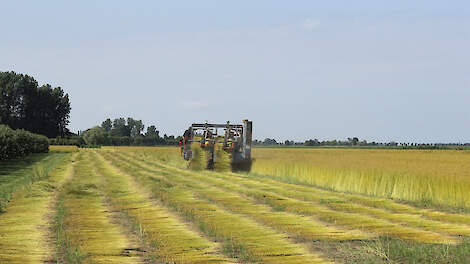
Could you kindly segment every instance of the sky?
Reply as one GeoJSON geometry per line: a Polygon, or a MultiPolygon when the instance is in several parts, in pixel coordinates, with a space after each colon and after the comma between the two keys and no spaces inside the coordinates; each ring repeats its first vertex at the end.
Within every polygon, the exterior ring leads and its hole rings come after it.
{"type": "Polygon", "coordinates": [[[130,117],[143,120],[145,125],[156,125],[161,134],[181,135],[192,122],[224,123],[228,120],[239,124],[243,118],[253,120],[253,131],[255,139],[274,138],[280,142],[288,139],[299,141],[316,138],[322,140],[352,137],[381,142],[470,142],[470,1],[387,1],[383,0],[355,1],[115,1],[1,1],[0,71],[13,71],[33,76],[39,83],[62,87],[70,96],[72,108],[69,128],[75,132],[97,125],[107,118],[130,117]]]}

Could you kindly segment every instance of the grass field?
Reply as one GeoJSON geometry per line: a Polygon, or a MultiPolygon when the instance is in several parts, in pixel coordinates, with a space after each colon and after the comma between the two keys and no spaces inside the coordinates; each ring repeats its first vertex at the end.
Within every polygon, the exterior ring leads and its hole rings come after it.
{"type": "Polygon", "coordinates": [[[329,149],[311,148],[297,149],[293,148],[275,150],[263,148],[253,149],[256,160],[252,171],[259,174],[274,176],[293,183],[302,183],[338,191],[364,194],[377,197],[383,197],[415,202],[424,206],[435,206],[459,208],[470,210],[470,157],[470,151],[444,150],[347,149],[329,149]]]}
{"type": "Polygon", "coordinates": [[[254,172],[246,174],[188,169],[188,163],[180,158],[178,148],[144,147],[123,147],[79,150],[71,147],[56,147],[50,154],[28,158],[23,161],[10,161],[0,168],[2,179],[0,186],[9,192],[9,200],[0,216],[0,263],[42,263],[47,262],[70,263],[470,263],[470,214],[466,213],[464,194],[445,194],[460,183],[464,192],[468,177],[467,152],[441,151],[364,150],[304,149],[255,149],[254,172]],[[30,177],[38,167],[43,168],[40,177],[30,177]],[[447,178],[446,186],[437,186],[441,178],[447,178]],[[421,191],[425,193],[408,197],[403,194],[421,191]],[[430,180],[426,189],[421,187],[427,176],[430,180]],[[338,186],[333,186],[336,171],[338,186]],[[369,188],[360,188],[359,180],[369,188]],[[397,188],[409,188],[400,192],[397,188]]]}

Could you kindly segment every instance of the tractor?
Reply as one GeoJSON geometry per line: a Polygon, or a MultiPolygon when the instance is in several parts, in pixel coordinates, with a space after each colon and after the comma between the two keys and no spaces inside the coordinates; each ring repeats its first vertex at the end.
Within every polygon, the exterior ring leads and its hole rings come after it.
{"type": "Polygon", "coordinates": [[[206,169],[214,169],[214,165],[218,162],[216,152],[218,150],[222,150],[229,154],[231,158],[231,164],[230,164],[232,171],[244,171],[249,172],[251,169],[252,161],[251,154],[252,132],[252,121],[247,120],[243,120],[241,124],[231,124],[228,120],[226,124],[211,124],[206,122],[204,123],[193,123],[184,133],[180,143],[181,147],[181,155],[186,160],[191,160],[193,157],[193,152],[192,148],[195,146],[199,146],[206,152],[207,162],[206,169]]]}

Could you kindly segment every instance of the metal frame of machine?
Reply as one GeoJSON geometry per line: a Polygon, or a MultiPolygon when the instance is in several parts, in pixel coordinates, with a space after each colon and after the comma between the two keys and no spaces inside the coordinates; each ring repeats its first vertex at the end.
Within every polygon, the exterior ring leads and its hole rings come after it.
{"type": "Polygon", "coordinates": [[[244,120],[242,124],[231,124],[228,120],[226,124],[195,123],[193,123],[185,132],[181,143],[182,153],[185,160],[190,160],[192,156],[191,144],[196,143],[200,143],[200,146],[209,153],[208,162],[208,168],[211,169],[216,159],[215,150],[216,146],[221,146],[223,150],[231,154],[232,160],[232,169],[250,171],[252,162],[251,155],[252,129],[252,121],[244,120]]]}

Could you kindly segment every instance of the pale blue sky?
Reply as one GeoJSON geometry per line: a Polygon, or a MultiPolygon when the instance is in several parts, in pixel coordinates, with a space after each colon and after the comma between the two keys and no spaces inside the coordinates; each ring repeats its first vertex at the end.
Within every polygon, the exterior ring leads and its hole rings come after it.
{"type": "Polygon", "coordinates": [[[74,1],[1,1],[0,71],[12,70],[32,75],[40,82],[62,87],[71,95],[72,107],[70,128],[74,131],[89,128],[108,117],[133,116],[148,125],[156,123],[162,133],[180,135],[190,123],[208,120],[212,122],[239,121],[245,118],[254,120],[254,138],[274,137],[278,140],[335,139],[357,136],[370,141],[470,142],[470,1],[374,1],[231,1],[74,1]]]}

